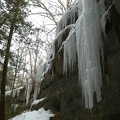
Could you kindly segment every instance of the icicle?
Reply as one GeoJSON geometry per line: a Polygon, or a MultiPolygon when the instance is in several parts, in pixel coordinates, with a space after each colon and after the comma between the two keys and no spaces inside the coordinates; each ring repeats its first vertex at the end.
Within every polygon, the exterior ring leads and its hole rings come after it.
{"type": "Polygon", "coordinates": [[[106,37],[105,29],[106,21],[106,16],[104,14],[100,20],[101,24],[101,26],[102,30],[105,37],[106,37]]]}
{"type": "Polygon", "coordinates": [[[70,68],[72,70],[73,70],[74,64],[76,61],[76,40],[75,31],[76,30],[72,29],[69,35],[64,43],[64,63],[63,72],[66,73],[67,73],[67,69],[70,68]]]}
{"type": "Polygon", "coordinates": [[[20,89],[17,89],[17,98],[18,98],[20,93],[20,89]]]}
{"type": "Polygon", "coordinates": [[[74,24],[70,24],[72,25],[69,25],[58,33],[58,34],[54,41],[53,46],[53,57],[54,55],[53,59],[55,56],[56,52],[59,52],[55,49],[57,46],[58,50],[62,44],[64,40],[63,39],[64,34],[67,32],[68,32],[73,28],[74,24]]]}
{"type": "Polygon", "coordinates": [[[36,80],[38,83],[41,79],[42,75],[45,70],[46,66],[46,63],[45,63],[41,65],[40,65],[37,71],[36,76],[36,80]]]}
{"type": "Polygon", "coordinates": [[[13,104],[14,108],[15,113],[17,108],[18,108],[19,104],[15,104],[14,105],[13,104]]]}
{"type": "MultiPolygon", "coordinates": [[[[94,92],[96,93],[96,97],[98,102],[101,101],[101,93],[102,81],[101,64],[104,64],[103,63],[104,55],[102,39],[102,34],[103,32],[105,37],[106,36],[105,31],[106,20],[105,15],[105,11],[104,0],[100,0],[98,4],[95,0],[79,0],[77,5],[71,7],[63,16],[57,26],[56,31],[56,38],[54,43],[54,47],[52,56],[53,60],[56,53],[56,49],[55,51],[56,46],[56,44],[58,48],[63,45],[64,47],[64,64],[63,69],[64,73],[67,73],[68,69],[69,69],[73,70],[75,62],[78,61],[79,83],[81,84],[82,92],[84,96],[85,100],[85,107],[88,108],[92,108],[93,106],[93,96],[94,92]],[[71,29],[69,34],[65,41],[62,39],[63,35],[64,34],[68,24],[74,24],[71,29]],[[76,14],[78,14],[78,19],[76,22],[76,14]],[[100,61],[102,58],[102,63],[100,61]]],[[[43,68],[40,68],[37,72],[36,78],[37,82],[36,87],[34,93],[34,100],[36,99],[39,93],[40,86],[40,82],[43,77],[42,78],[43,71],[44,73],[43,68]]]]}
{"type": "Polygon", "coordinates": [[[50,69],[45,66],[47,66],[45,62],[44,64],[40,65],[37,71],[36,76],[36,83],[34,93],[33,100],[36,100],[40,92],[40,89],[41,79],[45,78],[44,77],[44,71],[46,71],[46,69],[50,69]]]}
{"type": "Polygon", "coordinates": [[[30,94],[32,89],[32,81],[30,79],[27,84],[26,97],[26,106],[28,103],[30,98],[30,94]]]}
{"type": "Polygon", "coordinates": [[[14,99],[16,95],[16,89],[13,89],[12,98],[14,99]]]}
{"type": "Polygon", "coordinates": [[[62,17],[60,21],[57,26],[56,31],[56,35],[63,29],[69,24],[67,23],[72,24],[74,24],[76,21],[76,15],[78,12],[78,7],[75,3],[75,5],[71,6],[62,17]],[[68,23],[68,21],[69,21],[69,22],[68,23]]]}
{"type": "Polygon", "coordinates": [[[20,87],[16,89],[17,95],[17,97],[18,99],[21,89],[23,89],[23,87],[20,87]]]}
{"type": "Polygon", "coordinates": [[[99,14],[100,18],[104,15],[105,11],[104,0],[100,0],[97,5],[98,5],[99,14]]]}
{"type": "Polygon", "coordinates": [[[85,107],[88,108],[92,108],[93,106],[93,95],[94,91],[96,92],[97,100],[98,101],[102,100],[101,99],[101,95],[102,77],[101,71],[100,54],[100,50],[103,51],[101,39],[101,33],[102,33],[101,29],[100,18],[98,10],[98,6],[95,0],[84,0],[80,1],[82,4],[82,13],[77,22],[76,29],[76,41],[78,60],[79,78],[82,88],[85,99],[85,107]]]}
{"type": "Polygon", "coordinates": [[[33,103],[32,103],[30,108],[32,108],[33,105],[36,105],[46,99],[48,97],[46,97],[33,101],[33,103]]]}
{"type": "Polygon", "coordinates": [[[35,89],[34,92],[33,101],[36,100],[40,92],[40,83],[36,83],[35,89]]]}
{"type": "Polygon", "coordinates": [[[82,13],[82,0],[79,0],[78,5],[78,16],[80,17],[82,13]]]}

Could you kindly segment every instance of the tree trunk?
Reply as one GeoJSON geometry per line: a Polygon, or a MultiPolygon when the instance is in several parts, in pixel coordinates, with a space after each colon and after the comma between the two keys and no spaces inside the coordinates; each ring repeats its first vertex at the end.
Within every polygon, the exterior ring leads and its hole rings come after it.
{"type": "Polygon", "coordinates": [[[0,120],[5,120],[5,89],[7,77],[7,69],[9,57],[9,55],[11,43],[12,38],[14,29],[16,22],[16,20],[19,8],[19,1],[18,3],[18,7],[17,5],[16,11],[14,15],[14,17],[11,24],[10,31],[9,35],[8,40],[6,51],[4,63],[3,68],[2,78],[1,85],[1,89],[0,104],[0,120]]]}

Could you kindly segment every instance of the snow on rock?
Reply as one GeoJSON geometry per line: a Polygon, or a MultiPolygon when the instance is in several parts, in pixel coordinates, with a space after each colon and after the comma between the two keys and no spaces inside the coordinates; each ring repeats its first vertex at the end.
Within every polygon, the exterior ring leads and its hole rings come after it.
{"type": "Polygon", "coordinates": [[[44,108],[39,109],[37,112],[36,110],[27,112],[25,113],[20,114],[22,115],[15,116],[14,118],[8,119],[11,120],[50,120],[50,117],[53,117],[55,115],[49,110],[45,111],[44,108]]]}
{"type": "Polygon", "coordinates": [[[16,95],[16,93],[18,98],[21,88],[22,90],[23,88],[24,87],[19,87],[14,89],[12,90],[14,91],[10,90],[5,92],[6,97],[7,96],[10,96],[12,94],[13,100],[14,98],[16,95]],[[12,92],[13,92],[14,93],[12,93],[12,92]]]}
{"type": "Polygon", "coordinates": [[[12,91],[13,90],[10,90],[5,92],[5,96],[10,96],[12,91]]]}
{"type": "Polygon", "coordinates": [[[33,104],[32,102],[31,107],[34,105],[36,105],[41,102],[45,99],[47,98],[45,97],[46,98],[42,98],[38,100],[33,101],[33,104]]]}

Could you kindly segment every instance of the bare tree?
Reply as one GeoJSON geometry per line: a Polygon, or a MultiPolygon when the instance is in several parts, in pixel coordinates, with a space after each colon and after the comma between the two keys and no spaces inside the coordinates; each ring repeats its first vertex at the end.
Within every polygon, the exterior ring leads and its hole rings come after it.
{"type": "Polygon", "coordinates": [[[36,15],[36,14],[41,16],[42,21],[41,25],[39,22],[40,26],[40,29],[41,27],[42,31],[46,37],[48,39],[46,40],[50,42],[50,43],[54,41],[52,39],[51,41],[50,35],[51,37],[54,33],[55,36],[56,25],[57,27],[58,21],[59,21],[61,17],[65,12],[71,5],[72,4],[76,3],[79,0],[55,0],[57,1],[51,0],[46,0],[45,2],[41,0],[33,0],[31,1],[32,3],[30,5],[35,7],[39,9],[39,11],[37,12],[32,13],[29,15],[36,15]]]}

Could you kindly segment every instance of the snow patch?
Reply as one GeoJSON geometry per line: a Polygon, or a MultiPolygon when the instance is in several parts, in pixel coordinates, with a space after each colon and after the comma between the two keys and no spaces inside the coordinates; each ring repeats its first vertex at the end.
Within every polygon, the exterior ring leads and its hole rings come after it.
{"type": "Polygon", "coordinates": [[[45,99],[47,98],[45,97],[46,98],[42,98],[38,100],[35,100],[31,105],[31,106],[36,105],[41,102],[45,99]]]}
{"type": "Polygon", "coordinates": [[[39,109],[37,112],[36,110],[27,112],[25,113],[20,114],[22,115],[15,116],[14,118],[8,119],[11,120],[50,120],[50,117],[53,117],[55,115],[49,110],[45,111],[44,108],[39,109]]]}
{"type": "Polygon", "coordinates": [[[5,96],[10,96],[12,91],[13,90],[10,90],[5,92],[5,96]]]}
{"type": "Polygon", "coordinates": [[[13,94],[12,91],[12,90],[7,91],[5,92],[5,96],[10,96],[12,94],[13,100],[15,97],[17,93],[17,97],[19,97],[20,90],[24,88],[23,87],[19,87],[15,89],[13,89],[13,94]]]}

